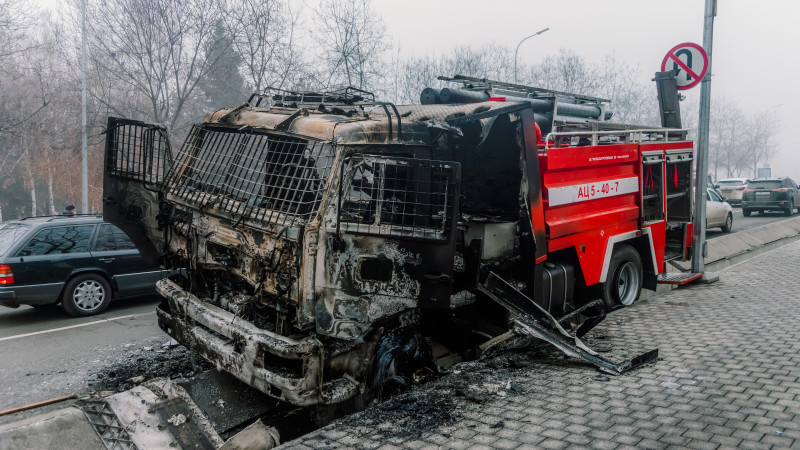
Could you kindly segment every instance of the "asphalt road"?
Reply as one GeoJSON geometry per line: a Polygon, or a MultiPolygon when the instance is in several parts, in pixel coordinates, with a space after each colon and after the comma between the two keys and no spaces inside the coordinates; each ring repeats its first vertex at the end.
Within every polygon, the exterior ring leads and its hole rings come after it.
{"type": "Polygon", "coordinates": [[[113,362],[117,362],[133,350],[146,346],[159,346],[170,340],[158,327],[154,310],[159,300],[155,296],[143,298],[114,301],[106,312],[92,317],[76,318],[69,316],[58,306],[45,309],[36,309],[25,306],[15,309],[0,307],[0,380],[0,410],[24,405],[70,394],[81,394],[87,391],[87,380],[113,362]]]}
{"type": "MultiPolygon", "coordinates": [[[[754,213],[749,217],[744,217],[740,207],[733,207],[733,226],[732,233],[736,232],[787,219],[787,217],[781,212],[768,212],[764,214],[754,213]]],[[[711,228],[707,230],[707,239],[711,239],[725,234],[718,228],[711,228]]]]}

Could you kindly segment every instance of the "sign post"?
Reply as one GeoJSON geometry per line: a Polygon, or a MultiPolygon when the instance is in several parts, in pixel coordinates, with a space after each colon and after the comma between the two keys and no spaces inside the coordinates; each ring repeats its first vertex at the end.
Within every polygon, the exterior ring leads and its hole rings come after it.
{"type": "MultiPolygon", "coordinates": [[[[692,264],[691,271],[697,273],[704,273],[704,258],[706,254],[706,193],[707,187],[706,178],[708,163],[709,120],[710,116],[711,54],[713,39],[713,23],[716,12],[716,0],[705,0],[705,15],[702,47],[693,43],[682,43],[672,48],[663,59],[661,66],[661,72],[673,71],[676,75],[677,90],[687,90],[701,83],[701,94],[698,133],[694,197],[695,209],[693,228],[692,264]]],[[[716,281],[716,275],[703,275],[705,281],[716,281]]]]}
{"type": "MultiPolygon", "coordinates": [[[[698,132],[698,143],[695,185],[695,217],[693,229],[692,273],[703,273],[705,269],[704,263],[706,240],[706,178],[708,163],[709,126],[710,116],[711,74],[711,59],[713,40],[713,24],[716,13],[716,0],[705,0],[703,47],[707,56],[707,64],[702,73],[695,77],[684,67],[680,67],[687,73],[683,74],[688,81],[687,75],[693,77],[695,82],[701,82],[701,93],[698,132]]],[[[704,274],[703,279],[707,281],[716,281],[716,275],[704,274]]],[[[687,65],[689,69],[693,69],[694,65],[687,65]]],[[[687,85],[692,83],[687,81],[687,85]]]]}

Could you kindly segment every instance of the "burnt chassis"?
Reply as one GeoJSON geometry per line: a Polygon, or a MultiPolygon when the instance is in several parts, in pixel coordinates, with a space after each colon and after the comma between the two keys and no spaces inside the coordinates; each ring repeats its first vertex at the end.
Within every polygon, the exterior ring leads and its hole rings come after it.
{"type": "MultiPolygon", "coordinates": [[[[299,258],[279,262],[302,265],[291,288],[282,288],[275,277],[269,280],[270,295],[296,298],[296,336],[262,328],[230,311],[209,302],[209,295],[198,296],[185,284],[163,279],[156,287],[165,300],[157,310],[160,327],[171,336],[246,383],[266,393],[297,405],[335,404],[369,391],[368,378],[375,368],[375,351],[393,327],[419,327],[418,310],[427,307],[439,311],[450,308],[451,289],[470,291],[496,303],[525,321],[507,321],[506,326],[549,342],[614,374],[631,367],[631,363],[616,364],[599,357],[559,326],[559,321],[535,305],[542,288],[532,280],[541,279],[541,266],[532,262],[545,255],[544,232],[532,113],[524,103],[502,106],[492,111],[482,107],[471,117],[458,116],[444,123],[425,124],[422,133],[406,128],[406,136],[417,139],[421,133],[433,149],[428,155],[452,152],[451,141],[463,138],[456,126],[504,114],[519,113],[521,134],[511,136],[519,159],[511,162],[525,175],[516,182],[516,223],[522,232],[512,260],[527,270],[532,298],[509,286],[505,291],[481,285],[493,269],[510,275],[508,261],[495,261],[483,266],[480,255],[465,246],[460,249],[467,263],[460,274],[453,271],[459,195],[455,194],[449,204],[449,219],[440,224],[448,232],[432,240],[411,234],[402,237],[408,226],[395,228],[412,251],[428,247],[427,254],[436,254],[423,270],[415,270],[412,281],[418,282],[414,298],[408,298],[401,308],[373,318],[362,312],[343,320],[324,310],[324,300],[333,290],[330,285],[313,289],[320,247],[336,252],[358,240],[390,239],[391,235],[381,236],[386,227],[368,225],[364,232],[360,223],[351,223],[342,231],[343,161],[334,162],[331,183],[326,189],[315,214],[295,236],[303,241],[295,250],[299,258]],[[503,298],[510,296],[519,300],[513,309],[503,298]],[[335,197],[339,205],[327,204],[335,197]]],[[[142,175],[146,162],[139,161],[133,167],[131,180],[151,185],[142,196],[133,185],[106,189],[118,197],[106,196],[107,221],[126,225],[128,232],[143,228],[136,244],[163,262],[189,265],[189,274],[199,268],[197,246],[184,248],[164,236],[177,226],[202,229],[205,213],[218,217],[219,228],[204,230],[205,236],[225,235],[218,242],[241,248],[252,244],[238,241],[237,227],[260,226],[242,214],[225,214],[218,199],[208,200],[169,189],[169,177],[163,173],[171,164],[161,164],[161,175],[153,175],[152,167],[142,175]],[[200,212],[178,221],[178,212],[200,212]],[[144,203],[137,208],[126,207],[132,200],[144,203]]],[[[120,147],[109,132],[106,160],[106,188],[109,184],[108,172],[126,175],[113,148],[120,147]]],[[[229,122],[231,110],[211,115],[210,122],[229,122]]],[[[266,287],[264,277],[251,276],[250,284],[256,288],[266,287]]],[[[143,143],[145,160],[157,153],[151,143],[143,143]]],[[[227,261],[212,261],[217,270],[226,270],[227,261]]],[[[109,131],[120,126],[110,120],[109,131]]],[[[177,177],[180,168],[168,172],[177,177]]],[[[275,227],[271,234],[282,235],[275,227]]],[[[296,112],[286,120],[297,119],[296,112]]],[[[460,177],[455,173],[455,187],[460,177]]]]}
{"type": "MultiPolygon", "coordinates": [[[[157,292],[168,301],[169,308],[159,307],[157,311],[159,325],[166,333],[249,385],[272,396],[299,406],[339,403],[359,394],[359,382],[344,376],[323,384],[324,347],[322,343],[313,335],[300,339],[292,339],[257,327],[253,324],[227,311],[199,299],[168,279],[163,279],[157,285],[157,292]],[[263,364],[265,353],[282,359],[301,361],[301,377],[294,377],[271,370],[263,364]]],[[[361,347],[363,354],[374,348],[374,344],[361,347]]]]}

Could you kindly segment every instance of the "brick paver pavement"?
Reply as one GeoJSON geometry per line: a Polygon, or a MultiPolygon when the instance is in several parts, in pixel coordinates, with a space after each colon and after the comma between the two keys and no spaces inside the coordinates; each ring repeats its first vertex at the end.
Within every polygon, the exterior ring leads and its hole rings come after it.
{"type": "Polygon", "coordinates": [[[650,449],[673,448],[715,449],[720,448],[800,448],[800,252],[800,241],[722,271],[719,283],[684,287],[619,310],[589,334],[591,345],[612,350],[605,354],[614,359],[653,347],[659,347],[660,361],[621,376],[604,377],[592,367],[569,360],[549,351],[522,351],[495,362],[456,365],[452,374],[286,444],[284,448],[508,448],[541,448],[650,449]],[[467,392],[484,393],[471,399],[467,392]]]}

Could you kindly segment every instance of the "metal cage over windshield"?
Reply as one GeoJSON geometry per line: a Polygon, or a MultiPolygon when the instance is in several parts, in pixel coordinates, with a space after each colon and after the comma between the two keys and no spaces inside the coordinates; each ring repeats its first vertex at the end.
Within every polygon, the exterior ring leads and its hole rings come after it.
{"type": "Polygon", "coordinates": [[[167,181],[170,193],[205,210],[215,206],[235,216],[276,225],[303,225],[318,211],[335,155],[333,147],[328,143],[269,133],[251,129],[199,126],[194,126],[189,134],[177,158],[178,163],[167,181]]]}

